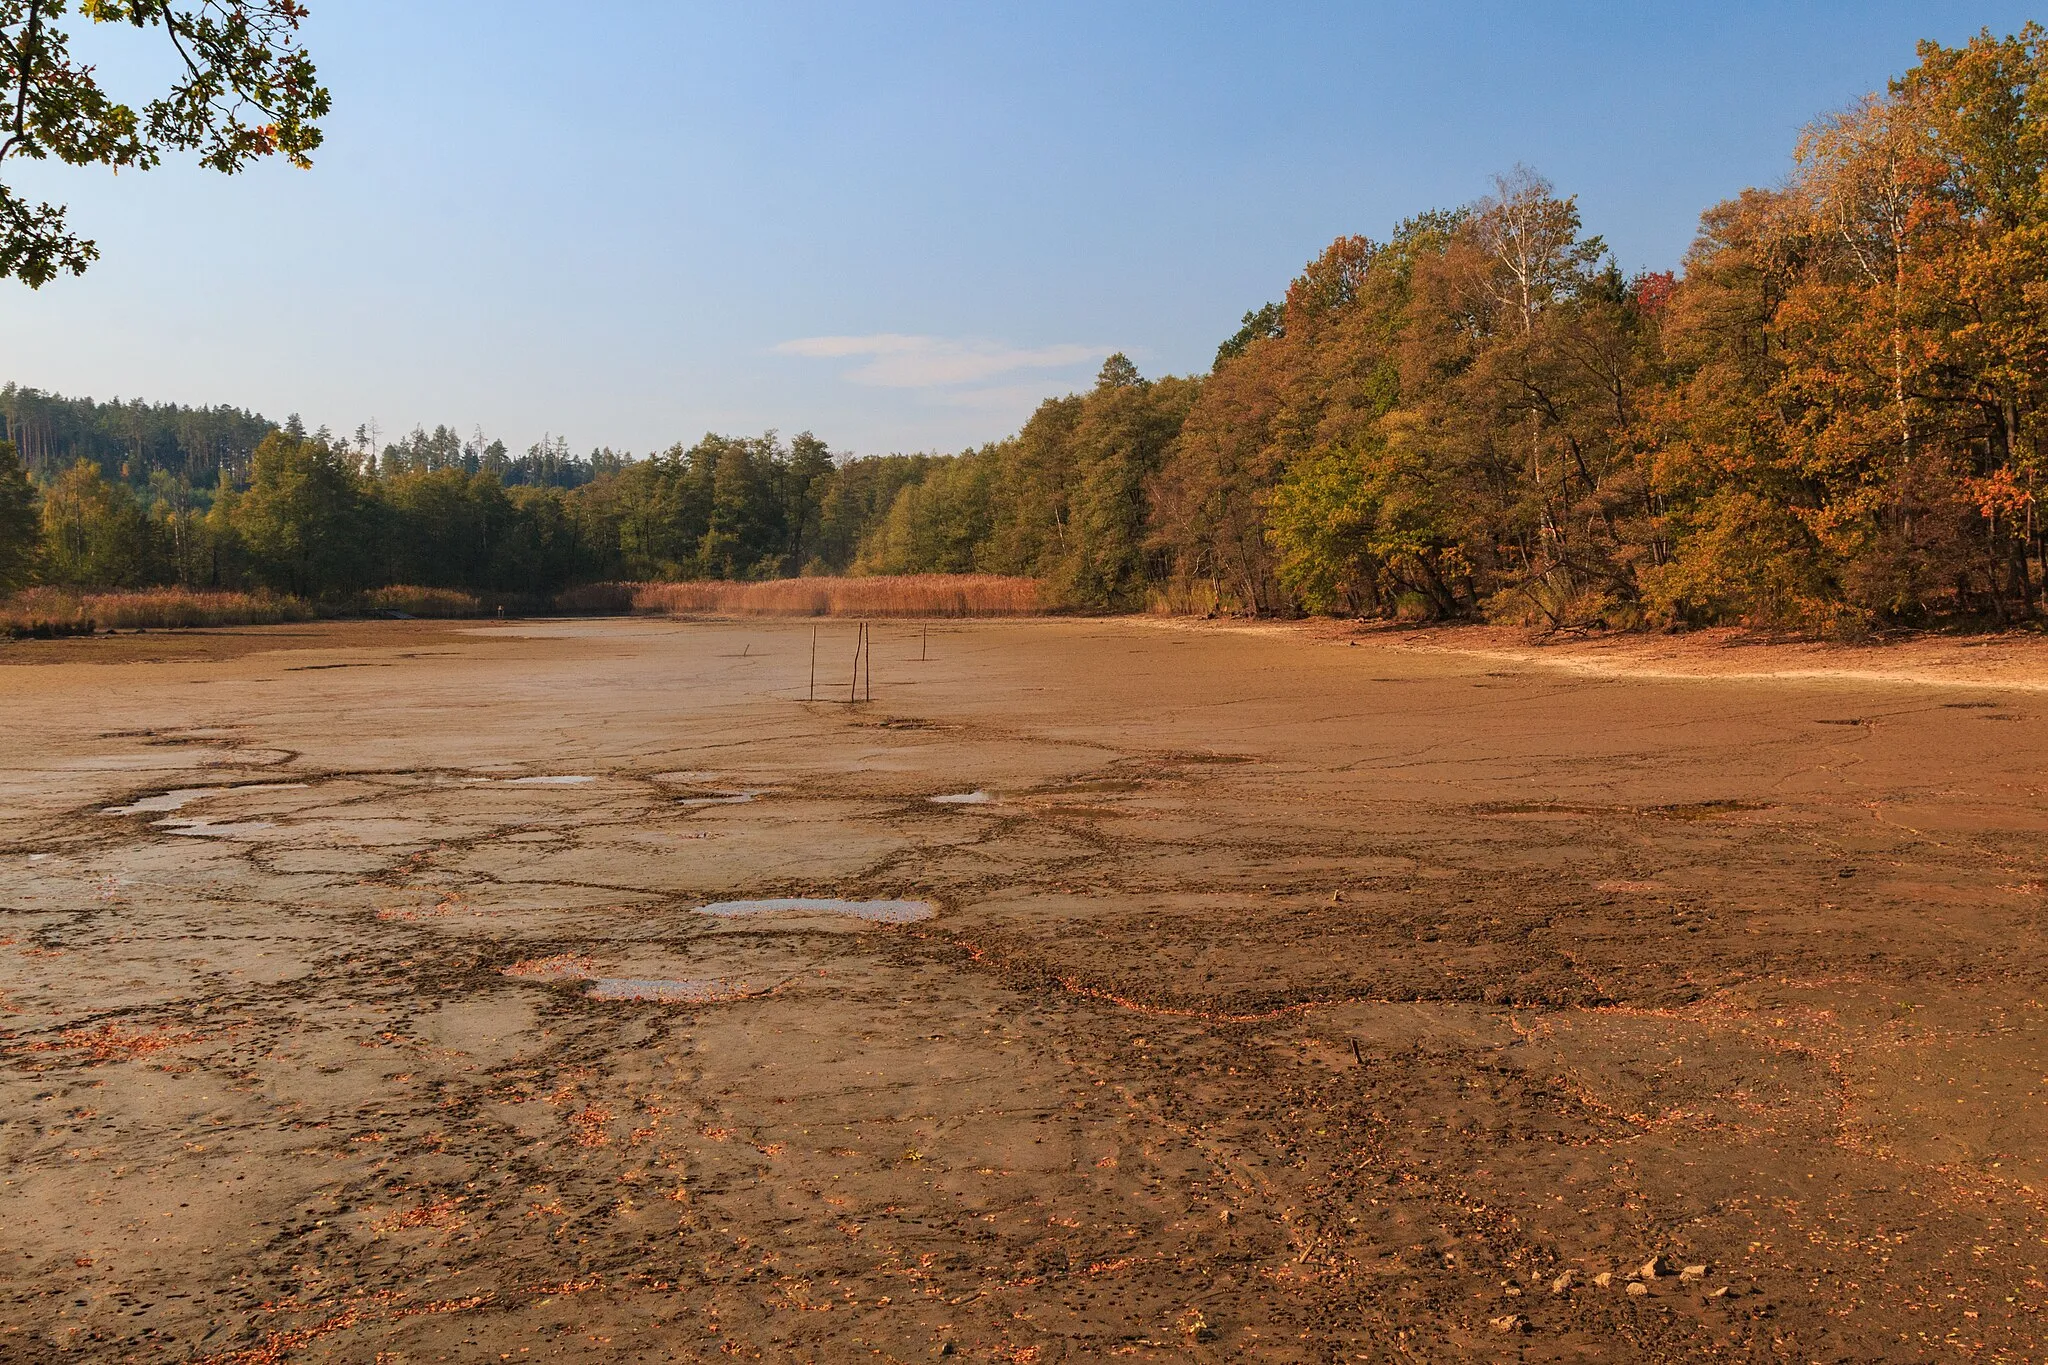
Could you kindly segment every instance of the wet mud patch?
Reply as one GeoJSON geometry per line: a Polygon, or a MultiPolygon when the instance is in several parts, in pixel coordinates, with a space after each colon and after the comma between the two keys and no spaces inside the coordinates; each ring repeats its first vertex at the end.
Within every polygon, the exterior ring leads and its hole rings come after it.
{"type": "Polygon", "coordinates": [[[1526,819],[1639,818],[1678,820],[1704,820],[1771,810],[1771,803],[1729,798],[1639,806],[1579,803],[1560,801],[1512,801],[1479,803],[1469,808],[1475,815],[1526,819]]]}
{"type": "Polygon", "coordinates": [[[152,822],[152,826],[174,836],[234,839],[245,839],[278,828],[275,822],[260,820],[234,820],[218,821],[202,819],[164,819],[152,822]]]}
{"type": "Polygon", "coordinates": [[[541,984],[573,983],[582,987],[581,995],[589,1000],[678,1004],[726,1003],[771,994],[788,980],[765,983],[727,976],[690,976],[670,977],[611,975],[600,968],[595,956],[565,953],[520,961],[500,969],[501,975],[541,984]]]}
{"type": "Polygon", "coordinates": [[[675,804],[688,808],[749,804],[755,801],[763,793],[755,790],[717,791],[679,797],[675,798],[675,804]]]}
{"type": "Polygon", "coordinates": [[[1731,799],[1719,799],[1644,807],[1639,812],[1644,815],[1657,818],[1683,820],[1699,820],[1771,810],[1771,803],[1731,799]]]}
{"type": "Polygon", "coordinates": [[[697,907],[696,913],[722,919],[800,916],[809,918],[842,917],[873,924],[903,924],[931,919],[936,913],[936,907],[928,901],[904,899],[861,900],[829,897],[792,897],[721,901],[697,907]]]}

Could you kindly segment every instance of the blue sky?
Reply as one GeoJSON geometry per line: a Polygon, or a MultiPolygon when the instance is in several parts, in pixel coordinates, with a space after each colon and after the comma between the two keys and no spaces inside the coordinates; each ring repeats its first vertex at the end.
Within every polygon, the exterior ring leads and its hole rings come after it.
{"type": "MultiPolygon", "coordinates": [[[[548,433],[643,453],[708,431],[813,430],[841,452],[958,448],[1012,432],[1042,397],[1086,386],[1103,354],[1122,348],[1149,374],[1205,370],[1216,345],[1332,238],[1482,195],[1494,173],[1527,162],[1578,200],[1628,270],[1674,266],[1709,203],[1783,175],[1799,128],[1911,65],[1914,40],[2016,30],[2029,14],[2007,3],[1282,3],[677,3],[672,0],[314,0],[307,37],[337,106],[313,172],[268,165],[230,180],[181,165],[141,175],[8,163],[20,188],[68,203],[105,258],[82,279],[0,287],[0,378],[66,393],[230,403],[345,430],[375,420],[388,441],[419,423],[481,428],[518,449],[548,433]]],[[[147,82],[153,54],[85,30],[74,37],[117,90],[147,82]]]]}

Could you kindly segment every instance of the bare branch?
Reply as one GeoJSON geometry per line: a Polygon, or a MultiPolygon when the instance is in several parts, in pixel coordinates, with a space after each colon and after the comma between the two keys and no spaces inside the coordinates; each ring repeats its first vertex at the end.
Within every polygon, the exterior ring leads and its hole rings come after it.
{"type": "Polygon", "coordinates": [[[27,102],[32,82],[31,70],[40,24],[40,0],[29,0],[28,14],[17,65],[18,84],[15,113],[11,134],[4,143],[0,143],[0,161],[4,161],[25,138],[27,102]]]}

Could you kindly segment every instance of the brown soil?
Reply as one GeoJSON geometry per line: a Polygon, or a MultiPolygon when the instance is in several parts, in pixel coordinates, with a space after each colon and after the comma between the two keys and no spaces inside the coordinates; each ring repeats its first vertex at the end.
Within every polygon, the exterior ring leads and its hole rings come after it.
{"type": "MultiPolygon", "coordinates": [[[[2040,1360],[2048,1350],[2048,953],[2045,646],[1850,652],[1692,640],[1536,647],[1484,633],[1385,634],[1093,621],[940,624],[875,626],[874,702],[805,701],[812,623],[687,624],[637,620],[470,626],[367,622],[0,646],[0,1361],[694,1360],[2040,1360]],[[738,897],[926,898],[937,917],[898,925],[818,913],[717,919],[694,907],[738,897]],[[590,999],[590,976],[694,983],[665,998],[590,999]],[[172,811],[101,812],[178,789],[225,787],[172,811]]],[[[843,698],[853,626],[823,625],[820,673],[843,698]]]]}
{"type": "Polygon", "coordinates": [[[477,643],[476,622],[437,620],[390,621],[328,620],[265,626],[257,625],[203,629],[126,629],[100,632],[84,638],[0,640],[0,665],[112,663],[219,662],[256,654],[325,649],[350,649],[374,638],[385,649],[397,652],[461,644],[474,649],[477,643]]]}

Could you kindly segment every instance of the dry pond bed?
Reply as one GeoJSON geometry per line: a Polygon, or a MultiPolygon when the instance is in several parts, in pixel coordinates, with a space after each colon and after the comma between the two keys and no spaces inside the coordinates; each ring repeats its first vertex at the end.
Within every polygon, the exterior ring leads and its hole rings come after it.
{"type": "MultiPolygon", "coordinates": [[[[2007,641],[1988,668],[1952,647],[1839,660],[1807,648],[1687,658],[1683,643],[1546,652],[1453,633],[1406,637],[1122,621],[955,623],[874,627],[874,702],[805,701],[810,622],[347,623],[0,645],[0,1361],[770,1360],[2042,1360],[2048,1255],[2048,899],[2048,649],[2007,641]]],[[[851,658],[852,625],[825,623],[824,646],[851,658]]]]}

